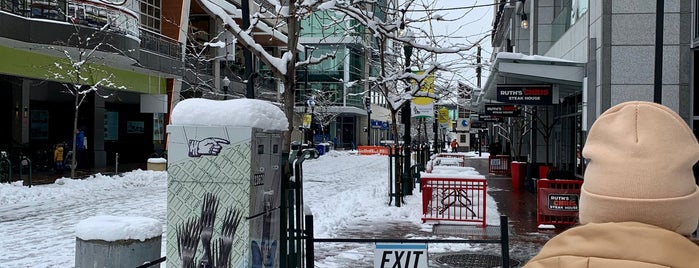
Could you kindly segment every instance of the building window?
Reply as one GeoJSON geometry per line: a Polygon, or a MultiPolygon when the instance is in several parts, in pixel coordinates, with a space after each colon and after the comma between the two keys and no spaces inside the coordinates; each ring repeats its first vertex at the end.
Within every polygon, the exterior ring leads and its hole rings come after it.
{"type": "Polygon", "coordinates": [[[152,31],[159,33],[161,32],[161,0],[141,0],[140,5],[140,13],[141,25],[145,28],[152,31]]]}

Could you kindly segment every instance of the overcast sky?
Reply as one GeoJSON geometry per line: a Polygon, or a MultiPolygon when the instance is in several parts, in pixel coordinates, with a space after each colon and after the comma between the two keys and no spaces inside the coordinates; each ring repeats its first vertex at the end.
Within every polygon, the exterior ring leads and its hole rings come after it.
{"type": "MultiPolygon", "coordinates": [[[[463,46],[477,43],[481,44],[483,65],[489,63],[492,49],[490,43],[490,34],[492,26],[494,8],[492,0],[416,0],[414,7],[405,15],[414,20],[426,16],[425,10],[433,11],[433,17],[437,16],[444,19],[427,23],[413,24],[419,26],[427,34],[431,34],[439,46],[446,47],[457,45],[463,46]],[[426,9],[418,6],[432,4],[426,9]]],[[[457,74],[442,73],[443,79],[454,84],[458,81],[464,81],[472,86],[476,87],[475,58],[477,50],[475,48],[461,55],[437,55],[436,61],[442,63],[448,63],[457,74]]],[[[489,67],[483,67],[481,79],[481,87],[487,78],[489,71],[489,67]]],[[[426,43],[427,39],[421,39],[426,43]]]]}

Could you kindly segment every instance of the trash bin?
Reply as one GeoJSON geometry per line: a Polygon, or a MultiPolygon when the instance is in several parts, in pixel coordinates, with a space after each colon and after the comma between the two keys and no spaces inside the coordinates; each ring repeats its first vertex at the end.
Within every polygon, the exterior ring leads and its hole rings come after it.
{"type": "Polygon", "coordinates": [[[319,153],[319,155],[324,155],[325,153],[325,145],[321,144],[318,144],[316,147],[316,148],[319,153]]]}

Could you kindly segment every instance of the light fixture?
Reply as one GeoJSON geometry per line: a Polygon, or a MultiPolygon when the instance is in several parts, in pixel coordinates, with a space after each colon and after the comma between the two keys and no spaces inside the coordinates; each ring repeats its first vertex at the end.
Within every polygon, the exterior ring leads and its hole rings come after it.
{"type": "Polygon", "coordinates": [[[521,15],[521,28],[524,29],[528,29],[529,24],[527,14],[523,12],[521,15]]]}

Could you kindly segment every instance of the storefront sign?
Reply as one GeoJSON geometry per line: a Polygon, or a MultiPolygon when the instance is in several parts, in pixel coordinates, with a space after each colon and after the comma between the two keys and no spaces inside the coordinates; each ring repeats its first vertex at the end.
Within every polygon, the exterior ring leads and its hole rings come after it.
{"type": "Polygon", "coordinates": [[[492,115],[501,116],[512,117],[519,116],[521,111],[519,107],[515,105],[510,105],[490,104],[486,104],[485,107],[485,115],[492,115]]]}
{"type": "Polygon", "coordinates": [[[514,104],[537,105],[552,105],[552,96],[553,94],[551,85],[498,85],[497,90],[497,101],[514,104]]]}
{"type": "Polygon", "coordinates": [[[488,122],[502,122],[504,121],[501,116],[487,115],[479,115],[479,121],[488,122]]]}
{"type": "Polygon", "coordinates": [[[485,122],[481,121],[472,121],[471,124],[471,128],[474,129],[480,129],[487,128],[487,124],[485,122]]]}
{"type": "Polygon", "coordinates": [[[548,194],[548,210],[567,211],[578,211],[578,194],[548,194]]]}

